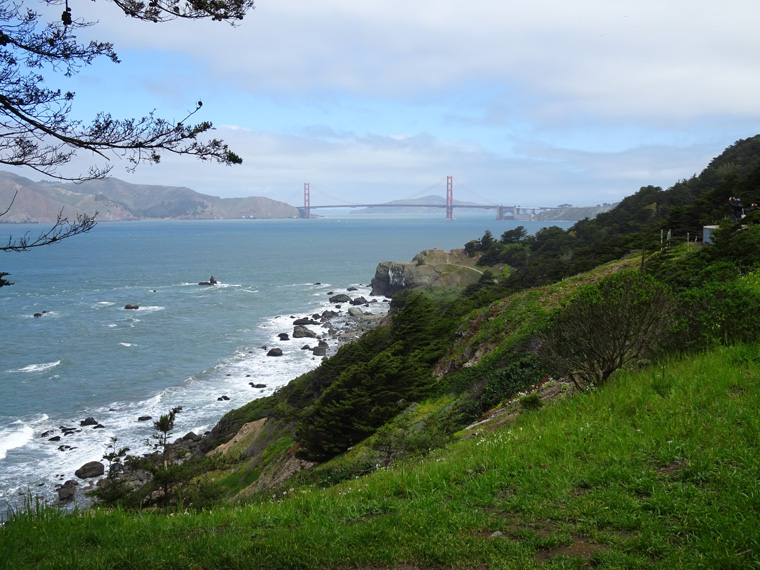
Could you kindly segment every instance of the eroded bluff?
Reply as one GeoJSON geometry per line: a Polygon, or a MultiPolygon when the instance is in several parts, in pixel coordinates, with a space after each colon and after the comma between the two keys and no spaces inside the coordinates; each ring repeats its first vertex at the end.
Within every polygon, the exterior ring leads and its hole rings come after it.
{"type": "Polygon", "coordinates": [[[378,264],[375,275],[371,281],[372,290],[370,294],[391,297],[402,289],[435,286],[463,288],[478,281],[483,273],[474,267],[477,259],[467,256],[464,249],[457,249],[448,251],[437,249],[430,249],[423,251],[415,256],[411,262],[396,262],[386,261],[378,264]]]}

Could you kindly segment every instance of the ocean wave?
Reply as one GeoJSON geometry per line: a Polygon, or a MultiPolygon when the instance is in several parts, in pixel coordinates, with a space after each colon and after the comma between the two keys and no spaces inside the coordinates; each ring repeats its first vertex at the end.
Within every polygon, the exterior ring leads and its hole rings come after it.
{"type": "MultiPolygon", "coordinates": [[[[130,453],[138,456],[152,451],[154,427],[152,423],[175,406],[182,406],[182,413],[178,415],[173,439],[191,431],[201,434],[212,428],[225,413],[254,399],[268,396],[291,380],[318,366],[322,359],[303,349],[304,344],[315,343],[313,339],[279,340],[278,333],[293,331],[293,316],[308,316],[320,313],[326,309],[336,310],[327,295],[328,291],[343,292],[348,290],[325,283],[293,286],[304,293],[306,301],[295,311],[270,317],[261,317],[241,325],[235,333],[241,338],[231,353],[216,364],[160,389],[152,390],[133,400],[125,398],[73,411],[50,413],[54,417],[38,426],[25,417],[25,425],[32,426],[33,432],[20,426],[9,426],[10,430],[0,430],[8,440],[7,449],[24,446],[7,457],[0,473],[0,503],[13,497],[19,482],[36,487],[34,491],[55,500],[54,483],[70,478],[75,470],[87,461],[100,460],[113,438],[117,438],[119,447],[130,447],[130,453]],[[60,425],[75,427],[77,431],[55,442],[41,434],[62,435],[60,425]],[[284,354],[276,358],[268,357],[262,345],[282,347],[284,354]],[[94,417],[103,428],[79,427],[79,422],[86,417],[94,417]]],[[[139,311],[126,311],[114,322],[104,321],[101,326],[115,328],[138,326],[140,314],[165,308],[154,306],[141,306],[139,311]]],[[[334,328],[342,329],[345,307],[332,322],[334,328]]],[[[115,338],[117,343],[125,347],[146,345],[133,344],[132,338],[115,338]]],[[[218,289],[226,299],[231,291],[250,292],[247,287],[237,285],[225,293],[218,289]]],[[[326,333],[321,326],[311,325],[312,329],[326,339],[326,333]]],[[[363,310],[368,312],[388,308],[377,304],[363,310]]],[[[361,289],[348,295],[367,295],[367,290],[361,289]]],[[[197,287],[206,294],[213,289],[197,287]]],[[[134,351],[117,351],[126,354],[134,351]]],[[[145,321],[154,319],[146,316],[145,321]]]]}
{"type": "Polygon", "coordinates": [[[31,364],[9,372],[33,373],[48,370],[57,366],[62,362],[59,359],[58,361],[46,363],[31,364]]]}
{"type": "Polygon", "coordinates": [[[23,424],[18,425],[18,421],[15,426],[12,425],[5,429],[0,430],[0,460],[5,459],[8,451],[22,447],[32,440],[34,433],[33,427],[23,424]]]}
{"type": "Polygon", "coordinates": [[[148,312],[154,312],[163,310],[166,308],[163,306],[146,306],[140,305],[138,309],[137,308],[138,311],[143,313],[148,312]]]}

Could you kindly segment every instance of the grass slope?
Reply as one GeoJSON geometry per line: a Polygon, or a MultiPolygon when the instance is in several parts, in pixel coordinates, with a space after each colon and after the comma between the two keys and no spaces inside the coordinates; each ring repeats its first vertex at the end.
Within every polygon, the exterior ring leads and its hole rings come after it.
{"type": "Polygon", "coordinates": [[[509,425],[458,442],[417,461],[405,463],[325,489],[310,487],[284,489],[255,504],[187,514],[180,508],[173,516],[97,509],[70,517],[41,506],[15,517],[0,530],[0,567],[17,569],[188,568],[202,569],[241,568],[409,568],[760,568],[760,458],[758,454],[760,391],[760,345],[730,347],[637,371],[620,373],[600,389],[525,413],[509,425]]]}

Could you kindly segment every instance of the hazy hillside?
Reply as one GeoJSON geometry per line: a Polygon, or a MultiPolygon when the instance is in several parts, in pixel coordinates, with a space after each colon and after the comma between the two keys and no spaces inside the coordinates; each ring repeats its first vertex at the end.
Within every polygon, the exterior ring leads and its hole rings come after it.
{"type": "MultiPolygon", "coordinates": [[[[352,214],[367,215],[412,215],[429,214],[427,213],[445,215],[446,198],[436,195],[431,195],[419,198],[396,200],[385,203],[381,206],[369,208],[361,208],[352,211],[352,214]],[[410,206],[410,204],[419,204],[419,206],[410,206]]],[[[462,209],[455,210],[455,214],[459,215],[479,210],[462,209]]],[[[454,200],[454,205],[473,205],[473,202],[469,202],[454,200]]]]}
{"type": "Polygon", "coordinates": [[[224,198],[202,194],[188,188],[151,185],[134,185],[115,178],[90,181],[80,184],[53,182],[37,182],[6,172],[0,172],[0,212],[13,203],[12,208],[0,220],[5,223],[52,222],[63,209],[63,216],[72,217],[79,213],[93,215],[96,211],[98,221],[134,220],[148,218],[193,219],[223,219],[242,218],[261,219],[298,217],[298,208],[264,197],[224,198]]]}

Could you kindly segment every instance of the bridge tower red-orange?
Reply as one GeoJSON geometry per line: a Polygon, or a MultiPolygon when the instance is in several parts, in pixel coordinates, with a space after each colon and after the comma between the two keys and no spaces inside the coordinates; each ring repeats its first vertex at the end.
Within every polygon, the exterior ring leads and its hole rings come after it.
{"type": "Polygon", "coordinates": [[[310,185],[307,181],[304,184],[304,202],[303,217],[309,220],[310,216],[310,185]]]}
{"type": "Polygon", "coordinates": [[[446,220],[453,220],[453,176],[447,176],[447,184],[446,207],[446,220]]]}

